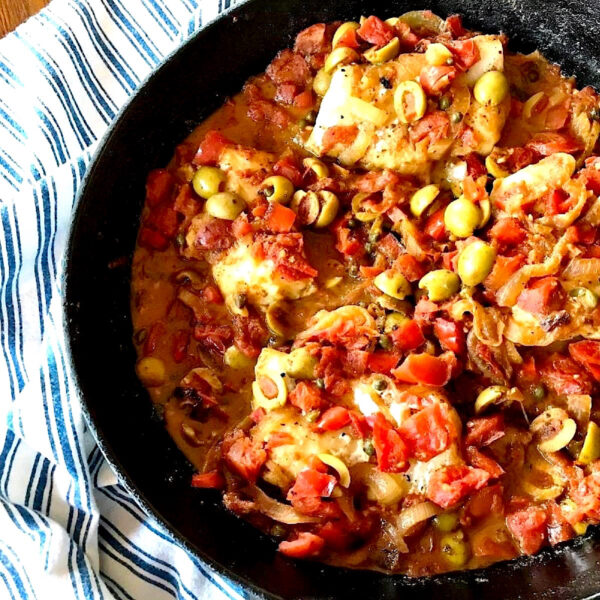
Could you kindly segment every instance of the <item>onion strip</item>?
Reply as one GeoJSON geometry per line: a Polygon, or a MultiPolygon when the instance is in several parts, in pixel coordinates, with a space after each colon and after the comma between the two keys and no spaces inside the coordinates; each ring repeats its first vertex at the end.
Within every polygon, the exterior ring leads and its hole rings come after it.
{"type": "Polygon", "coordinates": [[[320,522],[319,518],[300,514],[291,506],[277,501],[265,494],[261,489],[254,485],[248,485],[243,491],[255,501],[257,511],[275,521],[290,525],[320,522]]]}

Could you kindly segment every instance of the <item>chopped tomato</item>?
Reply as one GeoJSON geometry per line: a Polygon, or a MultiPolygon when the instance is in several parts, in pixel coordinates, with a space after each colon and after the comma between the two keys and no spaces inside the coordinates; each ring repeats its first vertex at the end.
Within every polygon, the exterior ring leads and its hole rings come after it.
{"type": "Polygon", "coordinates": [[[581,145],[576,140],[565,134],[553,133],[546,132],[537,134],[526,144],[526,148],[532,149],[543,156],[547,156],[559,152],[572,153],[581,150],[581,145]]]}
{"type": "Polygon", "coordinates": [[[227,146],[232,144],[232,142],[222,134],[215,130],[210,130],[205,135],[198,149],[193,161],[196,165],[216,165],[220,157],[222,150],[227,146]]]}
{"type": "Polygon", "coordinates": [[[158,344],[165,332],[166,331],[164,323],[161,321],[157,321],[151,326],[149,331],[144,341],[143,352],[144,356],[147,356],[155,352],[158,344]]]}
{"type": "Polygon", "coordinates": [[[277,87],[274,99],[278,102],[281,102],[290,105],[294,103],[294,99],[300,92],[301,88],[297,84],[289,83],[282,83],[277,87]]]}
{"type": "Polygon", "coordinates": [[[419,383],[438,387],[442,387],[447,384],[451,376],[452,368],[448,360],[425,353],[409,355],[398,368],[394,369],[392,373],[397,380],[412,383],[419,383]]]}
{"type": "Polygon", "coordinates": [[[416,349],[426,341],[418,322],[414,320],[406,320],[390,332],[390,336],[395,346],[401,350],[406,351],[416,349]]]}
{"type": "Polygon", "coordinates": [[[407,461],[409,454],[409,450],[400,435],[385,418],[381,413],[376,413],[373,424],[373,444],[375,448],[377,459],[379,469],[384,472],[400,472],[405,471],[408,465],[407,461]]]}
{"type": "Polygon", "coordinates": [[[395,261],[394,266],[408,281],[412,282],[420,280],[426,273],[426,269],[416,258],[409,254],[405,253],[400,255],[395,261]]]}
{"type": "MultiPolygon", "coordinates": [[[[479,156],[475,153],[471,153],[464,157],[467,164],[467,174],[473,183],[479,178],[487,175],[487,170],[483,162],[479,156]]],[[[483,198],[472,198],[475,200],[480,200],[483,198]]],[[[464,187],[464,181],[463,184],[464,187]]],[[[485,193],[485,187],[484,190],[485,193]]]]}
{"type": "Polygon", "coordinates": [[[507,516],[506,521],[509,530],[517,542],[522,552],[526,554],[532,554],[538,551],[544,543],[546,536],[546,526],[547,516],[545,510],[532,506],[525,509],[513,513],[507,516]]]}
{"type": "Polygon", "coordinates": [[[217,325],[213,323],[199,323],[194,327],[193,334],[194,339],[198,341],[204,349],[214,351],[223,354],[226,350],[233,337],[233,332],[230,326],[226,325],[217,325]]]}
{"type": "Polygon", "coordinates": [[[400,355],[393,352],[378,351],[369,355],[368,362],[368,369],[375,373],[383,373],[388,374],[397,365],[400,358],[400,355]]]}
{"type": "Polygon", "coordinates": [[[171,196],[175,182],[173,175],[165,169],[157,169],[150,172],[147,178],[146,187],[146,202],[148,206],[152,208],[163,202],[165,202],[171,198],[171,196]]]}
{"type": "Polygon", "coordinates": [[[505,432],[504,427],[504,419],[502,414],[497,414],[490,416],[477,418],[469,420],[466,425],[467,434],[464,439],[465,446],[474,446],[478,448],[484,446],[488,445],[504,436],[505,432]]]}
{"type": "Polygon", "coordinates": [[[448,136],[449,128],[449,116],[443,111],[435,111],[426,115],[415,124],[410,127],[409,134],[410,139],[414,143],[427,139],[430,145],[448,136]]]}
{"type": "Polygon", "coordinates": [[[441,208],[435,212],[428,218],[424,229],[425,233],[435,240],[438,241],[443,241],[447,237],[444,219],[445,208],[441,208]]]}
{"type": "Polygon", "coordinates": [[[327,34],[327,26],[323,23],[317,23],[303,30],[297,35],[294,46],[294,51],[306,56],[328,51],[329,46],[329,42],[327,34]]]}
{"type": "Polygon", "coordinates": [[[297,161],[291,156],[285,156],[277,161],[273,167],[273,171],[275,175],[279,175],[287,178],[293,183],[295,187],[299,187],[302,183],[302,171],[297,161]]]}
{"type": "Polygon", "coordinates": [[[356,233],[352,230],[342,225],[342,223],[346,223],[346,220],[342,220],[339,224],[332,228],[337,239],[336,249],[343,254],[348,256],[352,256],[356,255],[362,251],[364,251],[364,246],[358,238],[356,233]]]}
{"type": "Polygon", "coordinates": [[[352,48],[357,49],[361,46],[361,42],[358,37],[356,29],[347,29],[345,33],[338,39],[336,46],[340,46],[352,48]]]}
{"type": "Polygon", "coordinates": [[[491,476],[484,470],[467,466],[445,466],[435,471],[430,477],[427,489],[427,497],[433,502],[444,508],[448,508],[455,505],[467,495],[474,491],[478,490],[485,486],[491,476]]]}
{"type": "Polygon", "coordinates": [[[234,337],[237,347],[247,356],[253,358],[257,357],[266,342],[268,338],[268,332],[256,314],[251,313],[247,316],[234,316],[233,320],[234,330],[234,337]]]}
{"type": "Polygon", "coordinates": [[[314,383],[305,381],[300,381],[296,386],[289,396],[290,403],[306,413],[313,410],[317,410],[321,408],[324,402],[323,396],[321,391],[314,383]]]}
{"type": "Polygon", "coordinates": [[[334,406],[323,413],[317,424],[317,428],[322,431],[333,431],[342,428],[350,423],[350,418],[349,411],[345,408],[341,406],[334,406]]]}
{"type": "Polygon", "coordinates": [[[479,60],[480,56],[479,49],[476,43],[471,39],[464,40],[447,42],[446,46],[453,52],[454,62],[461,70],[468,70],[473,64],[479,60]]]}
{"type": "Polygon", "coordinates": [[[256,96],[248,101],[247,116],[253,121],[259,123],[267,122],[273,124],[279,128],[282,129],[288,126],[292,119],[290,113],[284,108],[278,105],[275,102],[256,96]]]}
{"type": "Polygon", "coordinates": [[[241,213],[232,223],[232,232],[235,238],[239,239],[245,236],[253,231],[252,226],[248,220],[248,215],[241,213]]]}
{"type": "Polygon", "coordinates": [[[203,488],[222,489],[225,485],[225,480],[219,471],[216,470],[203,473],[197,473],[192,476],[191,486],[197,488],[203,488]]]}
{"type": "Polygon", "coordinates": [[[370,353],[366,351],[358,349],[351,349],[342,354],[342,366],[345,373],[351,377],[357,377],[367,372],[370,353]]]}
{"type": "Polygon", "coordinates": [[[474,518],[480,518],[491,514],[502,515],[504,510],[503,503],[503,492],[501,483],[496,484],[484,487],[473,494],[465,504],[465,513],[474,518]]]}
{"type": "Polygon", "coordinates": [[[545,214],[552,216],[568,212],[572,207],[574,199],[565,192],[565,191],[557,189],[549,193],[546,198],[545,214]]]}
{"type": "Polygon", "coordinates": [[[173,349],[172,351],[173,359],[178,363],[182,362],[187,356],[187,352],[189,343],[190,335],[189,331],[184,329],[176,331],[173,335],[173,349]]]}
{"type": "Polygon", "coordinates": [[[162,233],[166,238],[170,238],[174,237],[178,230],[179,224],[179,213],[170,206],[162,204],[153,208],[145,222],[145,225],[162,233]]]}
{"type": "Polygon", "coordinates": [[[284,431],[273,431],[269,436],[266,446],[265,445],[266,450],[271,450],[271,449],[286,445],[291,445],[296,442],[295,438],[289,433],[284,431]]]}
{"type": "Polygon", "coordinates": [[[363,23],[361,27],[357,30],[357,34],[364,40],[370,43],[380,47],[385,45],[395,37],[395,33],[393,28],[382,20],[375,16],[369,16],[363,23]]]}
{"type": "Polygon", "coordinates": [[[338,144],[341,144],[345,146],[352,144],[358,133],[358,127],[355,125],[338,125],[327,128],[323,135],[322,142],[322,152],[325,153],[329,152],[332,148],[338,144]]]}
{"type": "Polygon", "coordinates": [[[489,235],[491,238],[506,246],[513,246],[521,243],[527,238],[527,232],[516,218],[503,218],[498,220],[490,230],[489,235]]]}
{"type": "Polygon", "coordinates": [[[264,234],[256,236],[253,251],[256,256],[261,259],[268,258],[272,260],[278,273],[285,279],[292,281],[314,277],[319,273],[308,262],[304,254],[304,239],[302,233],[280,233],[274,235],[264,234]]]}
{"type": "Polygon", "coordinates": [[[553,311],[560,310],[563,306],[566,298],[566,294],[559,280],[555,277],[543,277],[529,283],[528,287],[520,294],[517,301],[517,305],[522,309],[533,314],[540,315],[546,315],[553,311]]]}
{"type": "Polygon", "coordinates": [[[232,433],[229,437],[224,439],[224,458],[229,467],[236,472],[242,477],[248,481],[255,482],[262,467],[266,460],[267,456],[265,450],[256,444],[248,437],[238,430],[232,433]]]}
{"type": "Polygon", "coordinates": [[[460,15],[457,14],[447,17],[446,21],[446,25],[453,38],[458,38],[463,36],[466,32],[462,24],[462,19],[460,15]]]}
{"type": "Polygon", "coordinates": [[[203,250],[224,250],[230,248],[234,241],[231,229],[231,221],[216,218],[212,218],[200,224],[194,231],[195,235],[195,239],[193,243],[194,247],[203,250]]]}
{"type": "Polygon", "coordinates": [[[542,383],[559,395],[578,394],[588,394],[592,391],[593,383],[588,374],[576,361],[569,357],[555,353],[538,361],[538,369],[542,383]]]}
{"type": "Polygon", "coordinates": [[[455,427],[443,413],[439,403],[434,403],[416,413],[404,421],[399,428],[399,432],[409,449],[411,455],[422,461],[427,461],[444,451],[456,437],[455,427]]]}
{"type": "Polygon", "coordinates": [[[331,547],[337,550],[342,550],[347,549],[349,545],[353,542],[354,538],[353,534],[349,529],[347,521],[338,520],[336,521],[329,521],[327,522],[317,530],[318,535],[324,539],[327,546],[331,547]]]}
{"type": "Polygon", "coordinates": [[[206,301],[210,303],[219,304],[223,304],[224,300],[219,289],[216,285],[208,285],[202,290],[202,294],[206,301]]]}
{"type": "Polygon", "coordinates": [[[291,541],[282,541],[279,545],[278,549],[281,553],[293,558],[303,558],[315,556],[319,554],[325,545],[325,541],[323,538],[308,532],[300,532],[297,537],[297,538],[291,541]]]}
{"type": "Polygon", "coordinates": [[[370,430],[367,420],[362,414],[356,411],[349,411],[350,420],[352,428],[356,436],[362,439],[366,438],[370,430]]]}
{"type": "Polygon", "coordinates": [[[294,499],[300,497],[312,496],[323,497],[330,497],[333,490],[337,482],[334,476],[313,469],[305,469],[299,473],[294,484],[287,494],[287,499],[293,503],[294,499]]]}
{"type": "Polygon", "coordinates": [[[310,79],[311,73],[308,65],[303,56],[289,49],[285,49],[279,53],[267,68],[266,73],[276,84],[289,83],[293,83],[304,87],[310,79]]]}
{"type": "Polygon", "coordinates": [[[296,218],[296,213],[291,209],[277,202],[270,203],[269,208],[266,213],[266,218],[267,224],[270,230],[277,233],[286,233],[290,231],[296,218]]]}
{"type": "Polygon", "coordinates": [[[415,308],[414,316],[414,320],[418,322],[422,326],[425,324],[432,322],[436,314],[439,310],[438,305],[424,297],[422,297],[418,302],[415,308]]]}
{"type": "Polygon", "coordinates": [[[470,464],[474,467],[482,469],[488,472],[490,476],[490,478],[495,479],[504,474],[503,468],[494,460],[473,446],[466,447],[466,453],[470,464]]]}
{"type": "Polygon", "coordinates": [[[569,352],[572,358],[587,368],[596,381],[600,381],[600,341],[583,340],[569,345],[569,352]]]}
{"type": "Polygon", "coordinates": [[[498,255],[491,272],[485,280],[484,285],[486,289],[492,292],[498,291],[519,268],[523,265],[525,258],[522,254],[518,254],[514,256],[506,256],[498,255]]]}
{"type": "Polygon", "coordinates": [[[443,93],[451,84],[457,74],[456,68],[451,66],[436,66],[428,65],[421,69],[419,80],[425,92],[429,95],[437,95],[443,93]]]}
{"type": "Polygon", "coordinates": [[[434,325],[434,333],[443,348],[458,354],[464,353],[465,348],[465,335],[461,325],[453,321],[440,318],[436,318],[434,325]]]}
{"type": "Polygon", "coordinates": [[[199,212],[200,205],[198,200],[189,184],[183,184],[180,188],[175,198],[173,205],[174,210],[184,216],[185,219],[189,221],[199,212]]]}
{"type": "Polygon", "coordinates": [[[378,275],[383,272],[383,268],[373,266],[361,265],[359,269],[361,276],[365,279],[372,279],[378,275]]]}
{"type": "Polygon", "coordinates": [[[591,190],[596,196],[600,196],[600,158],[594,157],[586,160],[584,169],[579,172],[579,176],[583,181],[587,189],[591,190]]]}
{"type": "Polygon", "coordinates": [[[293,104],[298,108],[305,110],[312,108],[314,105],[314,98],[312,90],[308,89],[299,93],[294,97],[293,104]]]}

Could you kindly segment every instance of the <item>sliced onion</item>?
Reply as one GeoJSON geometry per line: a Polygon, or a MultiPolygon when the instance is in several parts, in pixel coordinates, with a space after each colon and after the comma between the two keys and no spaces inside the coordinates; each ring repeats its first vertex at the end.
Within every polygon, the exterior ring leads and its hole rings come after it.
{"type": "Polygon", "coordinates": [[[565,229],[573,223],[581,214],[587,202],[589,194],[582,181],[572,181],[566,183],[563,188],[572,198],[576,198],[575,204],[565,213],[552,216],[547,216],[540,219],[541,223],[551,225],[556,228],[561,229],[565,229]]]}
{"type": "Polygon", "coordinates": [[[600,277],[600,258],[573,258],[563,272],[562,276],[566,279],[571,280],[583,281],[596,280],[600,277]]]}
{"type": "Polygon", "coordinates": [[[261,489],[254,485],[248,485],[243,491],[255,501],[257,511],[274,520],[289,525],[318,522],[320,518],[303,515],[297,511],[291,506],[277,501],[265,494],[261,489]]]}
{"type": "MultiPolygon", "coordinates": [[[[566,484],[566,481],[559,467],[548,462],[535,450],[530,450],[528,463],[526,466],[526,476],[521,483],[524,491],[537,501],[541,501],[553,499],[559,496],[563,491],[566,484]],[[549,480],[549,484],[545,485],[534,479],[536,472],[549,480]]],[[[538,476],[538,480],[542,478],[538,476]]]]}
{"type": "Polygon", "coordinates": [[[427,501],[413,505],[401,511],[396,518],[396,529],[399,535],[403,537],[410,534],[413,528],[420,523],[427,520],[441,512],[441,508],[428,501],[427,501]]]}

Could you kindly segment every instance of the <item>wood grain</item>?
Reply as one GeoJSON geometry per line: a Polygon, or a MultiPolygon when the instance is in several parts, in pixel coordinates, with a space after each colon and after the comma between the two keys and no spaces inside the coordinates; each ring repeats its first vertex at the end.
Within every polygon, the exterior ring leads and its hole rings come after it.
{"type": "Polygon", "coordinates": [[[30,16],[36,13],[49,3],[49,0],[0,0],[0,38],[13,30],[30,16]]]}

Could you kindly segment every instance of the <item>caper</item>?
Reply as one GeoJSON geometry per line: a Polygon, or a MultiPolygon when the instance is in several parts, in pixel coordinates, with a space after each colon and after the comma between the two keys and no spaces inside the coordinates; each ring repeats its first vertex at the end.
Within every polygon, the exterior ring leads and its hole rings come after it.
{"type": "Polygon", "coordinates": [[[385,334],[384,334],[379,337],[379,344],[383,349],[388,350],[392,348],[393,344],[391,339],[389,335],[385,334]]]}
{"type": "Polygon", "coordinates": [[[450,118],[450,119],[453,124],[457,124],[460,123],[463,118],[463,114],[458,111],[453,113],[452,114],[450,118]]]}
{"type": "Polygon", "coordinates": [[[315,385],[320,389],[324,389],[325,387],[325,383],[323,379],[321,378],[317,378],[315,381],[315,385]]]}
{"type": "Polygon", "coordinates": [[[419,285],[419,289],[426,289],[428,294],[429,300],[435,302],[447,300],[456,293],[457,293],[460,287],[460,281],[458,276],[451,271],[444,269],[431,271],[421,278],[419,285]]]}
{"type": "Polygon", "coordinates": [[[386,380],[382,378],[378,378],[373,381],[373,388],[377,391],[381,391],[385,390],[388,386],[388,384],[386,380]]]}
{"type": "Polygon", "coordinates": [[[216,218],[227,220],[234,220],[244,209],[246,205],[243,199],[236,195],[230,192],[221,192],[213,195],[206,201],[205,208],[207,213],[216,218]]]}
{"type": "Polygon", "coordinates": [[[373,456],[375,453],[375,448],[372,440],[371,439],[367,439],[363,444],[363,451],[369,456],[373,456]]]}
{"type": "Polygon", "coordinates": [[[546,391],[545,388],[543,384],[535,384],[531,389],[531,394],[536,401],[543,401],[546,395],[546,391]]]}
{"type": "Polygon", "coordinates": [[[192,185],[195,192],[202,198],[207,199],[220,191],[226,176],[224,172],[219,168],[207,166],[202,166],[196,172],[192,180],[192,185]]]}
{"type": "Polygon", "coordinates": [[[494,248],[480,240],[477,240],[467,246],[460,252],[457,266],[458,274],[465,285],[470,286],[474,286],[484,281],[492,269],[496,256],[496,252],[494,248]]]}
{"type": "Polygon", "coordinates": [[[350,277],[355,278],[359,277],[359,268],[357,265],[353,264],[348,268],[348,273],[350,277]]]}
{"type": "Polygon", "coordinates": [[[346,227],[350,229],[355,229],[359,224],[358,220],[352,218],[348,220],[346,224],[346,227]]]}
{"type": "Polygon", "coordinates": [[[439,108],[444,111],[446,110],[450,107],[451,103],[451,102],[450,98],[446,95],[445,95],[440,98],[439,104],[439,108]]]}
{"type": "Polygon", "coordinates": [[[270,202],[277,202],[283,204],[287,204],[290,200],[294,193],[294,187],[291,181],[283,176],[276,175],[267,178],[262,182],[261,189],[264,196],[270,202]]]}
{"type": "Polygon", "coordinates": [[[500,104],[505,98],[509,91],[509,87],[507,79],[503,73],[499,71],[488,71],[481,76],[475,84],[473,92],[476,100],[481,104],[496,106],[500,104]]]}
{"type": "Polygon", "coordinates": [[[482,213],[478,206],[461,195],[459,198],[451,202],[446,208],[444,214],[444,223],[447,230],[457,237],[464,238],[471,236],[482,220],[482,213]]]}

